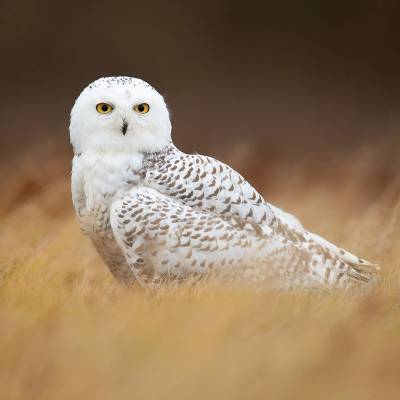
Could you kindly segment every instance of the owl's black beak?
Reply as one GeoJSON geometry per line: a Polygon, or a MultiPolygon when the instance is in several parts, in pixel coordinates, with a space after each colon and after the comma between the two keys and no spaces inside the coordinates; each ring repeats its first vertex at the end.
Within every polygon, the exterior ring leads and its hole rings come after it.
{"type": "Polygon", "coordinates": [[[125,135],[128,127],[128,122],[127,124],[126,120],[123,120],[123,124],[121,128],[121,130],[123,134],[124,135],[125,135]]]}

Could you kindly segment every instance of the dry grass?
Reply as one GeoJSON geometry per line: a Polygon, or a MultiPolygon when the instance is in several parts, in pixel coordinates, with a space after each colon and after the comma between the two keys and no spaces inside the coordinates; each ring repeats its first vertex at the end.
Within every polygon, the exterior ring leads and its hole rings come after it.
{"type": "MultiPolygon", "coordinates": [[[[27,158],[4,186],[1,202],[0,271],[0,398],[9,399],[208,399],[251,399],[280,398],[335,399],[398,398],[400,391],[400,305],[399,292],[400,184],[396,170],[399,166],[381,149],[372,149],[324,163],[289,166],[284,160],[265,172],[257,171],[257,180],[270,200],[297,214],[307,226],[357,253],[380,263],[383,268],[381,282],[370,294],[361,296],[353,293],[290,293],[262,292],[212,285],[195,288],[166,289],[156,294],[140,289],[124,290],[113,281],[90,245],[80,232],[70,205],[67,155],[56,154],[40,166],[45,170],[39,174],[27,158]]],[[[240,167],[251,172],[253,167],[245,160],[240,167]]]]}

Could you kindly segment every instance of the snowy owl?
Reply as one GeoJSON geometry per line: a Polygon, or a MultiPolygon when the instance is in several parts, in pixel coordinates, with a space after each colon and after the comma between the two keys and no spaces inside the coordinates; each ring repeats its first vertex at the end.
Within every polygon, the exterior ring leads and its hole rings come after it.
{"type": "Polygon", "coordinates": [[[213,273],[282,288],[350,287],[357,283],[369,282],[375,275],[376,266],[305,230],[295,217],[270,204],[237,172],[223,163],[210,157],[183,153],[172,143],[169,113],[163,98],[151,85],[137,78],[125,77],[108,77],[97,80],[84,89],[71,110],[70,135],[74,153],[72,172],[72,192],[73,204],[83,232],[89,236],[111,272],[120,283],[129,284],[136,282],[148,286],[157,286],[167,280],[180,281],[191,277],[208,276],[213,273]]]}

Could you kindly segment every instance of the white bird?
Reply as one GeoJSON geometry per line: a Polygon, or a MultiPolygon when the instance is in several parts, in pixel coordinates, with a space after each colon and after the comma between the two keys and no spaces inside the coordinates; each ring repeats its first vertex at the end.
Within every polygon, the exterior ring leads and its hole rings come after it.
{"type": "Polygon", "coordinates": [[[168,110],[163,98],[153,87],[140,79],[128,77],[109,77],[96,80],[81,92],[71,111],[70,135],[74,153],[72,172],[72,199],[82,230],[88,235],[116,279],[126,285],[136,281],[144,285],[155,286],[167,280],[181,280],[194,276],[207,276],[213,272],[278,288],[350,287],[359,282],[367,282],[374,277],[376,266],[334,245],[305,229],[295,217],[268,203],[240,174],[218,160],[206,156],[185,154],[175,147],[171,139],[171,125],[168,110]]]}

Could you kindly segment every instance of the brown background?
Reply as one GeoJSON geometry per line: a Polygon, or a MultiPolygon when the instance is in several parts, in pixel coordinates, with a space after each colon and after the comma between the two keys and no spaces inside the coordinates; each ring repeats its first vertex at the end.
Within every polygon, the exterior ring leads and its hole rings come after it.
{"type": "Polygon", "coordinates": [[[1,89],[0,118],[0,397],[10,399],[215,399],[399,399],[400,368],[400,204],[399,111],[400,101],[400,1],[309,1],[305,2],[169,1],[32,1],[0,0],[1,89]],[[351,252],[381,265],[376,287],[366,295],[338,291],[294,293],[267,292],[215,286],[166,288],[158,293],[122,288],[113,280],[88,239],[81,234],[71,203],[70,183],[71,153],[68,135],[69,112],[75,98],[88,83],[103,75],[128,74],[146,79],[164,94],[172,111],[175,143],[184,150],[211,154],[234,166],[271,202],[295,214],[306,227],[351,252]]]}
{"type": "Polygon", "coordinates": [[[17,1],[1,1],[0,41],[1,49],[2,102],[0,123],[2,160],[12,163],[18,150],[30,150],[35,142],[40,144],[54,142],[65,152],[69,152],[68,139],[68,124],[69,112],[75,98],[88,83],[101,76],[124,74],[144,78],[165,95],[173,116],[175,142],[185,150],[218,155],[222,145],[249,145],[268,159],[272,156],[294,154],[299,161],[313,154],[325,154],[340,150],[351,151],[366,143],[395,141],[399,128],[400,82],[400,4],[395,1],[298,2],[294,1],[243,2],[235,1],[99,1],[93,2],[17,1]]]}

